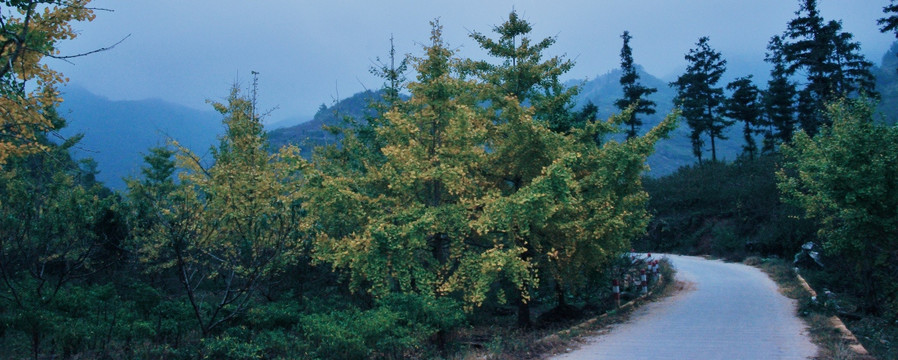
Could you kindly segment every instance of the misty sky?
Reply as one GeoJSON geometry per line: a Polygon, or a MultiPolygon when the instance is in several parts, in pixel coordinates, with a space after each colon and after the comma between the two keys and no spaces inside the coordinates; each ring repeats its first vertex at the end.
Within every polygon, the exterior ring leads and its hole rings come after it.
{"type": "MultiPolygon", "coordinates": [[[[98,11],[94,23],[76,24],[80,37],[61,46],[65,53],[75,53],[107,46],[130,34],[129,38],[113,50],[73,60],[75,64],[49,63],[70,78],[72,84],[115,100],[157,98],[208,111],[205,99],[222,100],[235,79],[247,84],[252,70],[260,73],[260,102],[264,108],[280,108],[272,113],[270,121],[313,114],[319,105],[363,90],[379,88],[381,81],[368,73],[374,59],[387,56],[391,33],[399,53],[421,55],[421,45],[428,41],[431,20],[438,17],[444,28],[444,38],[462,57],[483,58],[483,53],[467,35],[473,31],[488,33],[514,9],[534,26],[533,38],[557,36],[557,43],[546,55],[564,55],[577,63],[567,79],[587,79],[619,67],[620,33],[630,30],[635,61],[650,73],[669,80],[685,67],[683,56],[701,36],[709,36],[712,46],[734,65],[761,62],[769,37],[782,32],[798,7],[798,0],[695,0],[467,1],[407,1],[167,0],[93,0],[92,6],[111,9],[115,12],[98,11]]],[[[853,33],[869,60],[878,63],[895,37],[880,33],[876,24],[889,0],[818,0],[821,13],[827,19],[842,19],[844,30],[853,33]]]]}

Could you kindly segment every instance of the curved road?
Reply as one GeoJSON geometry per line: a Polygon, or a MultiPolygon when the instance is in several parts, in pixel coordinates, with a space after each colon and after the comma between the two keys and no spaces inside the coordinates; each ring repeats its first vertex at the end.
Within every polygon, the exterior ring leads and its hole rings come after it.
{"type": "Polygon", "coordinates": [[[610,333],[593,338],[576,351],[558,356],[553,359],[784,359],[805,359],[815,356],[816,348],[807,337],[805,325],[795,316],[796,303],[777,292],[777,285],[758,269],[744,265],[705,260],[697,257],[669,256],[677,270],[677,279],[691,284],[682,292],[658,302],[648,304],[635,311],[629,321],[612,327],[610,333]]]}

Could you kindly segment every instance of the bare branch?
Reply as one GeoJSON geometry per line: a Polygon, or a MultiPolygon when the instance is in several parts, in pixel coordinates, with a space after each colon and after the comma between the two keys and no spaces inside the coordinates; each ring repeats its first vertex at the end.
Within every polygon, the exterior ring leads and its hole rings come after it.
{"type": "Polygon", "coordinates": [[[67,59],[81,57],[93,54],[110,50],[114,48],[123,42],[131,36],[131,34],[129,34],[117,42],[109,46],[100,48],[90,51],[73,55],[60,56],[47,53],[43,53],[44,56],[68,62],[67,59]]]}

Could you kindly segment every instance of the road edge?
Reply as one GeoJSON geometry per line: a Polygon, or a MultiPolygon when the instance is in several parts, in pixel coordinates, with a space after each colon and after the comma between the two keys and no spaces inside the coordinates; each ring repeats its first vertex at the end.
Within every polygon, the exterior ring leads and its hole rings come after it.
{"type": "MultiPolygon", "coordinates": [[[[834,315],[829,318],[830,325],[840,332],[842,339],[854,353],[860,356],[870,356],[869,352],[866,349],[858,340],[854,334],[848,329],[838,316],[834,315]]],[[[812,297],[816,297],[817,293],[796,270],[795,274],[799,283],[812,297]]]]}

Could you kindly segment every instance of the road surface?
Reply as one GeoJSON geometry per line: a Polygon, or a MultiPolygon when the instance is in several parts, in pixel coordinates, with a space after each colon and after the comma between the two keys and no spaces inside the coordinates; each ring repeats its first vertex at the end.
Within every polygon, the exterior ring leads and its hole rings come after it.
{"type": "Polygon", "coordinates": [[[744,265],[705,260],[697,257],[669,256],[677,270],[677,279],[688,283],[686,289],[673,296],[637,309],[627,323],[612,326],[610,333],[592,338],[578,350],[552,358],[562,360],[587,359],[806,359],[816,355],[816,346],[811,343],[804,324],[795,316],[796,303],[778,292],[776,284],[758,269],[744,265]]]}

